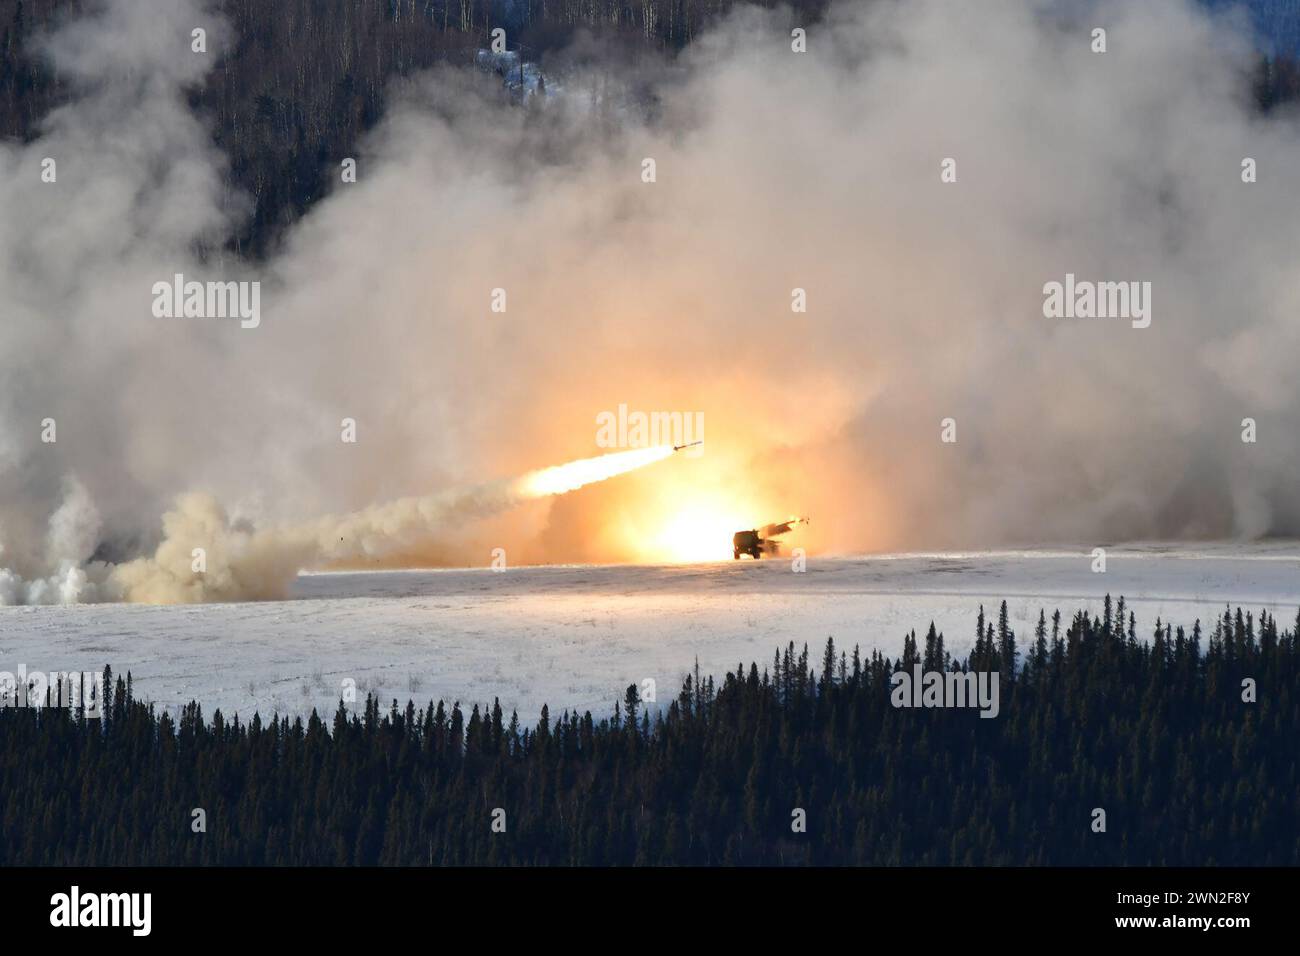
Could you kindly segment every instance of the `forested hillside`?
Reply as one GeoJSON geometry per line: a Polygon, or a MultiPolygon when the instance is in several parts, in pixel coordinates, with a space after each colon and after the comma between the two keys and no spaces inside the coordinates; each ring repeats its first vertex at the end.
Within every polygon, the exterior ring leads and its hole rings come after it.
{"type": "Polygon", "coordinates": [[[113,696],[101,721],[88,721],[65,710],[0,709],[0,864],[930,864],[1295,865],[1300,862],[1300,754],[1293,731],[1300,725],[1300,659],[1294,630],[1280,632],[1272,616],[1225,612],[1208,634],[1157,622],[1149,640],[1139,640],[1133,616],[1107,599],[1103,616],[1040,617],[1033,637],[1023,642],[1008,625],[1005,602],[996,624],[979,615],[975,648],[967,660],[953,660],[941,634],[909,635],[897,660],[826,644],[818,658],[790,643],[762,668],[742,665],[719,681],[695,673],[651,715],[632,685],[604,719],[565,711],[526,729],[500,709],[392,702],[386,714],[369,698],[360,713],[340,706],[332,721],[206,717],[194,703],[177,723],[133,698],[130,679],[106,680],[113,696]],[[919,663],[926,669],[1000,671],[1000,713],[988,720],[973,709],[902,709],[891,704],[891,674],[919,663]],[[206,832],[194,832],[195,809],[205,813],[206,832]],[[1097,809],[1105,810],[1105,831],[1096,831],[1097,809]]]}
{"type": "MultiPolygon", "coordinates": [[[[776,6],[778,0],[274,0],[221,0],[216,5],[230,21],[238,40],[191,98],[211,120],[215,142],[230,158],[233,186],[254,199],[252,216],[231,244],[239,253],[265,255],[285,228],[322,195],[339,156],[352,155],[360,137],[382,115],[390,80],[443,62],[468,66],[494,26],[507,27],[511,50],[522,44],[527,58],[540,60],[571,43],[580,32],[599,37],[605,51],[627,62],[644,53],[670,53],[688,44],[708,23],[743,3],[776,6]]],[[[32,38],[66,16],[94,7],[90,0],[0,0],[0,137],[30,138],[49,109],[70,94],[65,81],[50,73],[31,47],[32,38]]],[[[1300,74],[1291,58],[1260,55],[1256,96],[1267,109],[1300,94],[1300,74]]],[[[788,0],[798,23],[816,23],[830,0],[788,0]]]]}
{"type": "MultiPolygon", "coordinates": [[[[707,23],[743,0],[326,0],[221,0],[215,5],[232,23],[237,42],[191,99],[212,118],[215,141],[230,157],[233,183],[255,199],[253,216],[233,245],[240,251],[259,255],[324,192],[327,173],[341,156],[351,154],[361,134],[381,117],[389,81],[442,62],[470,66],[476,50],[487,46],[492,27],[506,27],[511,50],[522,44],[531,59],[568,44],[580,30],[600,37],[608,49],[634,55],[639,51],[679,49],[707,23]]],[[[32,52],[28,40],[68,15],[94,6],[86,0],[0,0],[0,137],[31,137],[41,118],[70,91],[32,52]]],[[[813,20],[828,0],[792,0],[801,17],[813,20]]]]}
{"type": "Polygon", "coordinates": [[[1295,54],[1300,52],[1300,7],[1295,0],[1201,0],[1205,5],[1218,9],[1235,6],[1243,6],[1249,11],[1251,18],[1267,52],[1274,53],[1295,54]]]}

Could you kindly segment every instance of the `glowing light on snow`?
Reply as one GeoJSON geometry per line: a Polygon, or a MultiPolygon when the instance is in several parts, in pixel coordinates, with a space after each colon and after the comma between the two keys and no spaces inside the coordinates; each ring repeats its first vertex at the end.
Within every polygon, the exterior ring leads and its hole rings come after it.
{"type": "Polygon", "coordinates": [[[707,501],[688,504],[667,519],[659,533],[652,538],[652,545],[659,560],[671,563],[684,563],[732,560],[732,536],[737,531],[753,527],[752,518],[729,507],[726,501],[707,501]]]}

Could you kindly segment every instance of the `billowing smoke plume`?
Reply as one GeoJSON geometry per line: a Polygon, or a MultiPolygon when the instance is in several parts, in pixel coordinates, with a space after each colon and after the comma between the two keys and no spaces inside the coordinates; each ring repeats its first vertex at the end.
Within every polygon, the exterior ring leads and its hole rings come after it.
{"type": "Polygon", "coordinates": [[[195,1],[118,0],[49,38],[45,52],[78,95],[47,118],[34,142],[0,147],[0,601],[130,598],[161,601],[277,595],[297,567],[357,559],[483,563],[498,543],[522,561],[653,559],[639,546],[690,500],[725,503],[751,528],[793,513],[811,514],[810,548],[836,550],[1300,532],[1298,379],[1291,366],[1300,338],[1300,130],[1293,115],[1259,116],[1250,99],[1251,44],[1236,20],[1213,19],[1190,2],[1101,3],[917,0],[841,3],[809,30],[807,53],[791,52],[789,11],[742,11],[648,78],[655,102],[589,93],[618,87],[618,62],[569,76],[543,107],[504,103],[493,77],[441,69],[391,96],[388,116],[356,155],[358,176],[315,207],[269,263],[197,260],[189,250],[218,247],[231,228],[224,161],[184,93],[215,65],[229,29],[195,1]],[[704,413],[707,452],[509,512],[472,506],[486,479],[593,454],[594,416],[617,407],[704,413]],[[262,323],[155,317],[152,287],[180,272],[188,279],[260,279],[262,323]],[[1043,285],[1065,279],[1151,282],[1151,324],[1043,316],[1043,285]],[[437,500],[486,518],[447,527],[437,500]],[[202,587],[189,574],[194,547],[209,548],[202,587]],[[190,52],[194,27],[208,29],[209,54],[190,52]],[[1107,29],[1107,53],[1093,53],[1092,28],[1107,29]],[[357,422],[357,442],[339,441],[344,418],[357,422]],[[792,289],[806,290],[807,313],[791,311],[792,289]],[[44,159],[57,161],[57,183],[41,182],[44,159]],[[1259,182],[1242,182],[1244,158],[1255,160],[1259,182]],[[1244,418],[1255,420],[1258,441],[1241,441],[1244,418]],[[505,313],[490,310],[495,289],[507,293],[505,313]]]}

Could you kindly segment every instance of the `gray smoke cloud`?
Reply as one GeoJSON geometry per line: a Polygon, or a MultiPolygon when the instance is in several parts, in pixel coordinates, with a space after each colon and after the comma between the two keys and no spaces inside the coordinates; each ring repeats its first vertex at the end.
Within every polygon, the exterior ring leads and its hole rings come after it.
{"type": "Polygon", "coordinates": [[[184,96],[216,63],[230,29],[201,3],[118,0],[47,38],[44,50],[78,95],[47,118],[34,142],[0,147],[0,603],[120,599],[170,601],[279,596],[297,568],[351,560],[482,562],[488,545],[506,541],[524,561],[624,559],[605,530],[654,493],[652,472],[545,504],[514,497],[482,508],[484,480],[592,454],[593,415],[618,406],[704,411],[710,437],[697,482],[756,500],[755,522],[808,512],[812,547],[827,551],[1297,533],[1299,529],[1296,345],[1300,334],[1300,169],[1295,115],[1257,116],[1249,100],[1250,41],[1239,19],[1214,18],[1190,3],[890,2],[840,4],[808,31],[808,52],[790,52],[790,12],[743,10],[658,67],[587,66],[542,107],[507,104],[493,76],[441,69],[393,91],[388,116],[357,152],[358,182],[334,186],[267,263],[198,261],[190,250],[217,245],[232,229],[225,160],[184,96]],[[261,281],[261,324],[154,316],[152,286],[175,276],[261,281]],[[1043,317],[1043,285],[1070,274],[1089,280],[1151,282],[1152,323],[1043,317]],[[385,536],[380,522],[359,549],[324,547],[316,522],[428,497],[453,504],[385,536]],[[197,546],[219,555],[197,588],[188,569],[197,546]],[[209,54],[189,50],[194,27],[208,30],[209,54]],[[338,440],[342,418],[359,423],[355,445],[338,440]],[[613,90],[652,88],[653,108],[613,90]],[[791,313],[791,289],[807,290],[808,313],[791,313]],[[1259,182],[1242,183],[1242,158],[1258,162],[1259,182]],[[1107,29],[1108,52],[1091,52],[1094,26],[1107,29]],[[508,312],[491,313],[489,295],[507,289],[508,312]],[[1257,420],[1258,442],[1240,441],[1245,417],[1257,420]],[[57,161],[57,183],[41,183],[43,159],[57,161]],[[956,183],[940,182],[945,158],[956,160],[956,183]],[[656,182],[641,181],[643,158],[656,160],[656,182]],[[956,443],[939,441],[945,418],[955,420],[956,443]],[[57,422],[57,442],[41,441],[44,420],[57,422]]]}

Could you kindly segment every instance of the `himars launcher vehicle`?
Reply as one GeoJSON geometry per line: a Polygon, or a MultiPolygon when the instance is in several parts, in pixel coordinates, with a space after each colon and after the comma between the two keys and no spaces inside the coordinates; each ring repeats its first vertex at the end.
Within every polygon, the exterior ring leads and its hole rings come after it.
{"type": "Polygon", "coordinates": [[[779,555],[779,542],[773,539],[789,532],[796,525],[809,523],[808,517],[793,517],[783,522],[769,524],[757,529],[737,531],[733,536],[733,556],[737,561],[742,554],[748,554],[755,559],[761,559],[765,553],[770,556],[779,555]]]}

